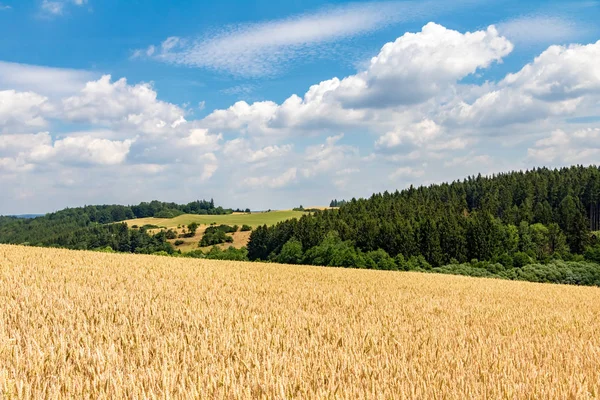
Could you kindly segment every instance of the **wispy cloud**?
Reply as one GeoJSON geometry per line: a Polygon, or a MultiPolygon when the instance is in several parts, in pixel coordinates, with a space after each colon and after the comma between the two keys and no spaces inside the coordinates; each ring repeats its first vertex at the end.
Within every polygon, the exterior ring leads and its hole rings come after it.
{"type": "Polygon", "coordinates": [[[41,11],[43,15],[50,16],[58,16],[63,14],[66,6],[69,4],[73,4],[77,6],[81,6],[87,4],[88,0],[43,0],[41,4],[41,11]]]}
{"type": "Polygon", "coordinates": [[[561,43],[574,39],[586,33],[588,28],[581,24],[564,17],[545,15],[526,15],[500,23],[497,27],[499,32],[513,42],[519,44],[538,44],[561,43]]]}
{"type": "Polygon", "coordinates": [[[9,10],[12,8],[11,6],[2,4],[1,2],[0,5],[0,11],[9,10]]]}
{"type": "Polygon", "coordinates": [[[239,76],[254,77],[274,74],[287,62],[300,57],[326,51],[318,48],[336,41],[354,37],[381,29],[392,24],[442,12],[450,5],[437,1],[416,2],[408,1],[378,1],[380,2],[357,3],[324,9],[318,12],[296,16],[285,19],[240,26],[233,26],[215,34],[196,39],[171,37],[164,41],[160,47],[150,46],[145,49],[134,51],[133,57],[149,57],[170,63],[220,71],[239,76]]]}
{"type": "Polygon", "coordinates": [[[34,91],[46,95],[72,93],[80,90],[85,84],[88,81],[96,78],[96,74],[87,71],[47,67],[5,62],[0,61],[0,90],[7,89],[13,89],[27,91],[34,91]]]}

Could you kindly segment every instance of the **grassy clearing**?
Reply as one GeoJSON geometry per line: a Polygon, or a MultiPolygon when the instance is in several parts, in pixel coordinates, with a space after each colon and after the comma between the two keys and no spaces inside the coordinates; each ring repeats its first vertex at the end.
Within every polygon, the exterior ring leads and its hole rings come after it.
{"type": "Polygon", "coordinates": [[[509,398],[561,399],[599,398],[600,320],[599,288],[550,285],[425,274],[212,261],[6,246],[0,248],[0,398],[345,398],[349,399],[402,398],[424,399],[509,398]]]}
{"type": "Polygon", "coordinates": [[[171,219],[153,218],[142,218],[125,221],[129,226],[135,225],[142,226],[148,224],[155,225],[167,228],[175,228],[179,225],[187,225],[193,222],[203,225],[210,225],[211,223],[231,225],[239,225],[240,227],[244,224],[254,227],[262,225],[274,225],[279,222],[293,218],[299,218],[306,213],[287,210],[289,211],[274,211],[262,213],[242,214],[244,213],[235,213],[227,215],[199,215],[185,214],[171,219]]]}

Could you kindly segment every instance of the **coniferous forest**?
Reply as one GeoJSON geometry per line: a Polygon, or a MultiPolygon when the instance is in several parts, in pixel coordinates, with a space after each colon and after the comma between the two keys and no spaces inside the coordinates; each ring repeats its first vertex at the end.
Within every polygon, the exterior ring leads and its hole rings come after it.
{"type": "Polygon", "coordinates": [[[600,169],[595,166],[587,167],[578,166],[556,170],[542,168],[524,172],[514,172],[485,177],[470,177],[462,181],[376,194],[367,199],[352,199],[338,209],[321,211],[269,227],[263,226],[252,233],[248,247],[248,255],[251,260],[268,260],[289,263],[384,269],[416,270],[567,283],[600,284],[600,251],[594,231],[599,229],[600,169]]]}

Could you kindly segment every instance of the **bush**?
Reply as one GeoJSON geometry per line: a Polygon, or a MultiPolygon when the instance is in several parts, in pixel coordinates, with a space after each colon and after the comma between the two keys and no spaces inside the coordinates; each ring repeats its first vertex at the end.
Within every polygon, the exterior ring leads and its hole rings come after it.
{"type": "Polygon", "coordinates": [[[166,233],[166,238],[169,239],[176,239],[177,237],[177,233],[171,229],[169,229],[166,233]]]}
{"type": "Polygon", "coordinates": [[[175,246],[179,246],[185,243],[183,240],[176,240],[174,243],[175,246]]]}
{"type": "Polygon", "coordinates": [[[280,253],[276,258],[277,262],[285,264],[300,264],[304,256],[302,247],[302,243],[296,238],[293,238],[286,242],[283,246],[280,253]]]}
{"type": "Polygon", "coordinates": [[[390,257],[388,253],[381,249],[377,249],[379,250],[367,252],[364,256],[365,262],[366,267],[370,269],[389,270],[397,270],[398,268],[394,259],[390,257]]]}
{"type": "Polygon", "coordinates": [[[241,261],[248,261],[247,253],[248,253],[246,248],[237,249],[232,246],[225,250],[222,250],[215,246],[206,253],[200,250],[196,250],[182,255],[184,257],[210,259],[222,260],[241,261]]]}
{"type": "Polygon", "coordinates": [[[154,215],[155,218],[160,218],[171,219],[184,214],[183,212],[175,209],[163,209],[154,215]]]}
{"type": "Polygon", "coordinates": [[[597,246],[589,247],[587,248],[584,254],[586,260],[592,261],[596,263],[600,263],[600,245],[595,245],[597,246]]]}
{"type": "Polygon", "coordinates": [[[199,247],[204,247],[211,246],[228,242],[229,243],[233,243],[233,238],[225,233],[224,231],[217,228],[208,228],[205,232],[200,242],[199,243],[199,247]]]}
{"type": "Polygon", "coordinates": [[[145,224],[147,225],[143,225],[140,229],[146,230],[155,229],[160,229],[161,227],[156,225],[150,224],[145,224]]]}
{"type": "Polygon", "coordinates": [[[243,232],[248,231],[252,231],[252,227],[248,225],[244,224],[241,228],[242,233],[243,232]]]}

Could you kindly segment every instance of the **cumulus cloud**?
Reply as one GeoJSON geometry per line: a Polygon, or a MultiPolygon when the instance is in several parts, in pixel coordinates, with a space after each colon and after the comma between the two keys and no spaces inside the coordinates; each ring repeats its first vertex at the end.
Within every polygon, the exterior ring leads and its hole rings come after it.
{"type": "Polygon", "coordinates": [[[359,150],[353,146],[337,144],[345,136],[342,134],[334,136],[328,137],[324,144],[306,147],[304,159],[305,166],[302,171],[304,177],[309,178],[315,175],[328,172],[337,169],[342,169],[347,166],[353,157],[358,157],[359,150]]]}
{"type": "Polygon", "coordinates": [[[202,121],[207,127],[219,130],[235,130],[254,135],[284,135],[294,130],[303,129],[315,132],[364,125],[371,128],[390,118],[390,114],[376,109],[388,110],[393,107],[394,118],[409,106],[421,103],[436,95],[441,95],[454,83],[481,68],[486,68],[493,62],[499,61],[512,50],[512,44],[498,34],[493,26],[484,31],[460,33],[430,22],[417,34],[407,33],[395,41],[385,45],[366,70],[343,79],[333,78],[310,87],[303,98],[293,94],[280,105],[268,100],[251,104],[241,101],[224,110],[215,110],[202,121]]]}
{"type": "Polygon", "coordinates": [[[14,90],[0,91],[0,132],[4,132],[10,129],[15,130],[32,127],[42,127],[46,125],[45,113],[51,109],[46,97],[40,95],[32,92],[18,92],[14,90]]]}
{"type": "Polygon", "coordinates": [[[519,123],[526,123],[551,117],[568,116],[578,113],[593,112],[596,106],[597,97],[600,93],[600,67],[598,63],[600,56],[600,41],[590,45],[551,46],[532,62],[526,65],[518,72],[509,74],[489,91],[479,97],[471,103],[460,100],[440,112],[447,123],[488,127],[492,126],[499,127],[519,123]]]}
{"type": "Polygon", "coordinates": [[[548,136],[536,141],[535,145],[529,148],[527,152],[529,160],[547,165],[561,165],[577,163],[596,163],[600,154],[600,128],[587,128],[574,131],[569,133],[560,129],[554,131],[548,136]]]}
{"type": "Polygon", "coordinates": [[[32,168],[37,165],[52,164],[59,164],[68,165],[72,164],[95,165],[115,165],[124,163],[133,140],[114,141],[86,136],[65,137],[54,141],[48,132],[38,134],[4,135],[0,136],[0,156],[8,163],[15,165],[22,165],[32,168]]]}
{"type": "Polygon", "coordinates": [[[186,122],[184,110],[177,106],[157,99],[157,94],[149,83],[144,83],[133,85],[128,85],[125,77],[113,82],[110,75],[105,75],[98,80],[86,83],[85,87],[77,94],[62,100],[62,116],[67,120],[114,126],[127,126],[134,127],[145,133],[160,133],[171,128],[175,128],[186,122]]]}

